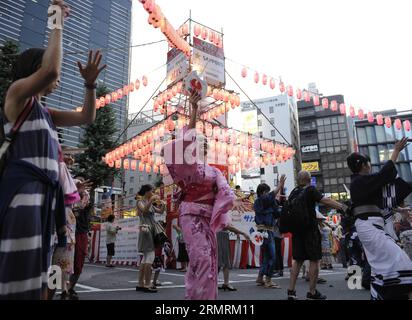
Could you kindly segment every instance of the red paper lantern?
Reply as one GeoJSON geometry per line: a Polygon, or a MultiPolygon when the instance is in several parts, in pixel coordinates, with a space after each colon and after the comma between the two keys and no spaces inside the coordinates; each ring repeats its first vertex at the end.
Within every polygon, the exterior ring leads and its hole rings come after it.
{"type": "Polygon", "coordinates": [[[285,92],[285,86],[283,82],[281,80],[279,84],[279,89],[281,93],[285,92]]]}
{"type": "Polygon", "coordinates": [[[123,162],[123,167],[124,169],[129,170],[130,166],[130,163],[128,159],[125,159],[123,162]]]}
{"type": "Polygon", "coordinates": [[[203,27],[202,29],[201,36],[203,40],[206,40],[208,36],[208,31],[206,27],[203,27]]]}
{"type": "Polygon", "coordinates": [[[195,24],[194,27],[194,33],[195,37],[199,37],[202,31],[201,27],[197,24],[195,24]]]}
{"type": "Polygon", "coordinates": [[[340,111],[341,115],[346,115],[346,105],[343,103],[341,103],[339,109],[340,107],[340,111]]]}
{"type": "Polygon", "coordinates": [[[367,116],[368,120],[369,123],[373,123],[374,121],[374,116],[372,112],[368,112],[367,116]]]}
{"type": "Polygon", "coordinates": [[[119,100],[122,99],[123,95],[123,90],[122,89],[118,89],[117,91],[117,95],[119,100]]]}
{"type": "Polygon", "coordinates": [[[395,127],[397,130],[401,130],[402,128],[402,124],[400,119],[396,119],[394,123],[395,127]]]}
{"type": "Polygon", "coordinates": [[[309,103],[311,99],[310,96],[310,95],[308,91],[305,91],[304,94],[304,98],[305,102],[309,103]]]}
{"type": "Polygon", "coordinates": [[[262,83],[263,85],[267,85],[267,83],[268,79],[266,74],[263,74],[262,79],[262,83]]]}
{"type": "Polygon", "coordinates": [[[364,118],[364,111],[361,109],[359,109],[358,112],[358,118],[359,120],[363,120],[364,118]]]}
{"type": "Polygon", "coordinates": [[[404,128],[408,133],[411,129],[411,125],[409,120],[405,120],[403,124],[404,124],[404,128]]]}
{"type": "Polygon", "coordinates": [[[242,77],[245,78],[247,77],[247,68],[245,67],[243,67],[241,73],[242,77]]]}
{"type": "Polygon", "coordinates": [[[270,81],[270,87],[272,90],[275,89],[276,86],[276,82],[274,78],[271,78],[270,81]]]}
{"type": "Polygon", "coordinates": [[[256,84],[259,82],[259,73],[256,71],[254,74],[254,80],[256,84]]]}
{"type": "Polygon", "coordinates": [[[135,89],[138,90],[139,90],[140,86],[140,82],[141,81],[137,80],[135,82],[135,89]]]}
{"type": "Polygon", "coordinates": [[[288,85],[287,90],[288,96],[292,97],[294,93],[293,91],[293,87],[290,85],[288,85]]]}
{"type": "Polygon", "coordinates": [[[355,118],[355,110],[353,106],[350,106],[350,109],[349,114],[351,118],[355,118]]]}
{"type": "Polygon", "coordinates": [[[298,100],[301,100],[302,98],[302,93],[301,89],[298,88],[297,91],[296,96],[298,100]]]}
{"type": "Polygon", "coordinates": [[[331,101],[331,110],[336,112],[338,109],[338,104],[336,100],[332,100],[334,101],[331,101]]]}
{"type": "Polygon", "coordinates": [[[214,43],[216,35],[214,31],[210,31],[209,36],[209,41],[213,43],[214,43]]]}
{"type": "Polygon", "coordinates": [[[143,172],[145,167],[144,163],[142,161],[141,163],[140,161],[139,166],[138,168],[140,172],[143,172]]]}
{"type": "Polygon", "coordinates": [[[329,100],[327,98],[323,98],[322,101],[322,105],[324,109],[328,109],[329,107],[329,100]]]}
{"type": "Polygon", "coordinates": [[[130,164],[131,170],[136,171],[137,167],[137,162],[136,160],[132,160],[130,164]]]}
{"type": "Polygon", "coordinates": [[[143,76],[142,79],[142,84],[145,86],[149,85],[148,84],[148,80],[147,76],[143,76]]]}
{"type": "Polygon", "coordinates": [[[115,165],[116,168],[119,169],[121,168],[121,160],[116,160],[115,165]]]}
{"type": "Polygon", "coordinates": [[[129,85],[129,92],[134,92],[135,88],[135,83],[133,82],[132,81],[129,85]]]}
{"type": "Polygon", "coordinates": [[[320,104],[320,100],[319,96],[315,95],[313,97],[313,102],[314,106],[319,106],[320,104]]]}
{"type": "Polygon", "coordinates": [[[385,120],[385,124],[387,128],[391,128],[392,126],[392,121],[390,117],[386,117],[385,120]]]}

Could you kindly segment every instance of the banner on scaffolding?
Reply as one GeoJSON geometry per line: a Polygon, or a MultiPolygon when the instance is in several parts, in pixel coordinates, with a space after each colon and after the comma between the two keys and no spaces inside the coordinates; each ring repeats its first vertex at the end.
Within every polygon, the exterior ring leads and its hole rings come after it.
{"type": "Polygon", "coordinates": [[[189,62],[187,58],[184,53],[177,49],[173,48],[168,52],[167,57],[167,75],[166,84],[168,87],[172,85],[186,77],[189,73],[189,62]]]}
{"type": "Polygon", "coordinates": [[[194,66],[193,68],[206,80],[209,85],[218,86],[225,86],[225,66],[224,53],[223,48],[220,48],[210,43],[203,41],[198,38],[193,38],[193,51],[192,62],[194,66]]]}

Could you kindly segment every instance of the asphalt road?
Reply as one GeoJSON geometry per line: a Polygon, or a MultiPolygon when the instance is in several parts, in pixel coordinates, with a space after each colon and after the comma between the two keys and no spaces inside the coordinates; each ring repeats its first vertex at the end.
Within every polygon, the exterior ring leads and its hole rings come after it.
{"type": "MultiPolygon", "coordinates": [[[[81,300],[184,300],[184,274],[174,270],[167,270],[161,274],[159,279],[163,284],[159,289],[157,293],[144,293],[134,291],[137,284],[138,272],[136,268],[126,267],[107,268],[102,265],[96,265],[86,264],[76,289],[81,300]]],[[[273,279],[283,288],[279,289],[268,289],[257,286],[255,282],[258,269],[232,269],[230,278],[232,285],[239,290],[235,292],[226,292],[219,290],[219,300],[285,300],[287,287],[289,282],[289,273],[287,268],[284,273],[284,277],[273,279]]],[[[326,284],[318,285],[318,290],[327,296],[329,300],[369,300],[369,292],[365,290],[350,290],[345,280],[346,271],[342,268],[335,267],[333,270],[321,271],[320,276],[328,281],[326,284]]],[[[308,290],[308,282],[300,278],[297,284],[297,294],[300,299],[304,299],[308,290]]],[[[222,274],[219,274],[219,283],[222,283],[222,274]]]]}

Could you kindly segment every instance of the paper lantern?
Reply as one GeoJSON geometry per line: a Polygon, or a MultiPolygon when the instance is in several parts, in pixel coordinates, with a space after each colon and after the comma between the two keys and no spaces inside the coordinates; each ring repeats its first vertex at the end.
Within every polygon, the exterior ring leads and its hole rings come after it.
{"type": "Polygon", "coordinates": [[[138,170],[141,172],[143,172],[145,167],[144,163],[141,161],[139,164],[138,170]]]}
{"type": "Polygon", "coordinates": [[[116,169],[120,169],[121,167],[121,160],[116,160],[115,165],[116,169]]]}
{"type": "Polygon", "coordinates": [[[404,124],[404,127],[405,131],[409,132],[411,129],[411,125],[409,120],[405,120],[403,124],[404,124]]]}
{"type": "Polygon", "coordinates": [[[281,80],[279,83],[279,89],[281,93],[285,92],[285,86],[283,82],[281,80]]]}
{"type": "Polygon", "coordinates": [[[152,167],[148,164],[146,164],[146,173],[150,173],[152,171],[152,167]]]}
{"type": "Polygon", "coordinates": [[[129,93],[129,85],[125,85],[123,88],[123,95],[127,96],[129,93]]]}
{"type": "Polygon", "coordinates": [[[355,118],[355,110],[353,106],[350,106],[349,114],[351,118],[355,118]]]}
{"type": "Polygon", "coordinates": [[[111,98],[112,102],[116,102],[118,100],[118,96],[117,92],[112,92],[111,94],[111,98]]]}
{"type": "Polygon", "coordinates": [[[340,112],[342,115],[346,115],[346,105],[343,103],[341,103],[339,109],[340,107],[340,112]]]}
{"type": "Polygon", "coordinates": [[[324,109],[328,109],[329,107],[329,102],[327,98],[323,98],[322,101],[322,105],[324,109]]]}
{"type": "Polygon", "coordinates": [[[137,80],[135,82],[135,89],[138,90],[139,90],[140,86],[140,82],[141,81],[137,80]]]}
{"type": "Polygon", "coordinates": [[[124,169],[129,170],[130,166],[130,163],[128,159],[125,159],[123,162],[123,167],[124,169]]]}
{"type": "Polygon", "coordinates": [[[309,103],[311,99],[310,96],[310,95],[308,91],[305,91],[304,94],[304,98],[305,102],[309,103]]]}
{"type": "Polygon", "coordinates": [[[148,80],[147,76],[143,76],[142,79],[142,83],[144,87],[145,85],[145,88],[148,84],[148,80]]]}
{"type": "Polygon", "coordinates": [[[216,35],[214,31],[211,30],[209,33],[209,41],[213,43],[214,43],[216,35]]]}
{"type": "Polygon", "coordinates": [[[385,120],[385,124],[387,128],[391,128],[392,126],[392,121],[390,117],[386,117],[385,120]]]}
{"type": "Polygon", "coordinates": [[[332,100],[334,101],[331,101],[331,110],[336,112],[338,109],[338,104],[336,100],[332,100]]]}
{"type": "Polygon", "coordinates": [[[358,112],[358,118],[359,120],[363,120],[364,118],[364,111],[361,109],[359,109],[358,112]]]}
{"type": "MultiPolygon", "coordinates": [[[[315,95],[313,97],[313,102],[314,106],[319,106],[320,104],[320,100],[319,96],[315,95]]],[[[346,114],[346,111],[345,112],[346,114]]]]}
{"type": "Polygon", "coordinates": [[[183,35],[185,36],[189,34],[189,28],[187,24],[184,24],[182,28],[183,35]]]}
{"type": "Polygon", "coordinates": [[[266,74],[263,74],[262,79],[262,83],[263,85],[267,85],[267,83],[268,79],[266,74]]]}
{"type": "Polygon", "coordinates": [[[201,36],[203,40],[206,40],[208,37],[208,31],[206,27],[203,27],[202,29],[201,36]]]}
{"type": "Polygon", "coordinates": [[[202,29],[201,28],[198,24],[195,24],[194,27],[194,33],[195,37],[199,37],[201,33],[202,29]]]}
{"type": "Polygon", "coordinates": [[[133,82],[132,81],[129,85],[129,92],[134,92],[135,88],[135,83],[133,82]]]}
{"type": "Polygon", "coordinates": [[[296,96],[298,100],[301,100],[302,98],[302,93],[301,89],[298,88],[297,91],[296,96]]]}
{"type": "Polygon", "coordinates": [[[270,81],[270,87],[273,91],[274,90],[276,86],[276,82],[274,78],[271,78],[270,81]]]}
{"type": "Polygon", "coordinates": [[[254,80],[256,84],[259,82],[259,73],[256,71],[255,70],[254,76],[254,80]]]}
{"type": "Polygon", "coordinates": [[[384,120],[383,115],[379,114],[376,116],[377,123],[378,125],[382,125],[384,124],[384,120]]]}
{"type": "Polygon", "coordinates": [[[294,93],[293,88],[291,85],[288,85],[287,88],[287,92],[289,97],[292,97],[294,93]]]}
{"type": "Polygon", "coordinates": [[[247,68],[245,67],[243,67],[241,72],[241,76],[244,78],[248,77],[247,76],[247,68]]]}
{"type": "Polygon", "coordinates": [[[132,160],[130,163],[130,166],[131,170],[136,171],[137,167],[137,162],[136,160],[132,160]]]}
{"type": "Polygon", "coordinates": [[[368,112],[367,117],[369,123],[374,123],[374,116],[372,112],[368,112]]]}
{"type": "Polygon", "coordinates": [[[401,130],[402,128],[402,124],[400,119],[396,119],[394,123],[394,125],[397,130],[401,130]]]}

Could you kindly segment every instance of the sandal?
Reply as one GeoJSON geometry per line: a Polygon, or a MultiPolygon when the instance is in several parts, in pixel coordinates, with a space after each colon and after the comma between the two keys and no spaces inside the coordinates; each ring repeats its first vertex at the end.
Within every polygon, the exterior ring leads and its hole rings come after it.
{"type": "Polygon", "coordinates": [[[265,283],[264,286],[265,288],[276,289],[281,289],[281,288],[278,284],[270,282],[271,283],[265,283]]]}

